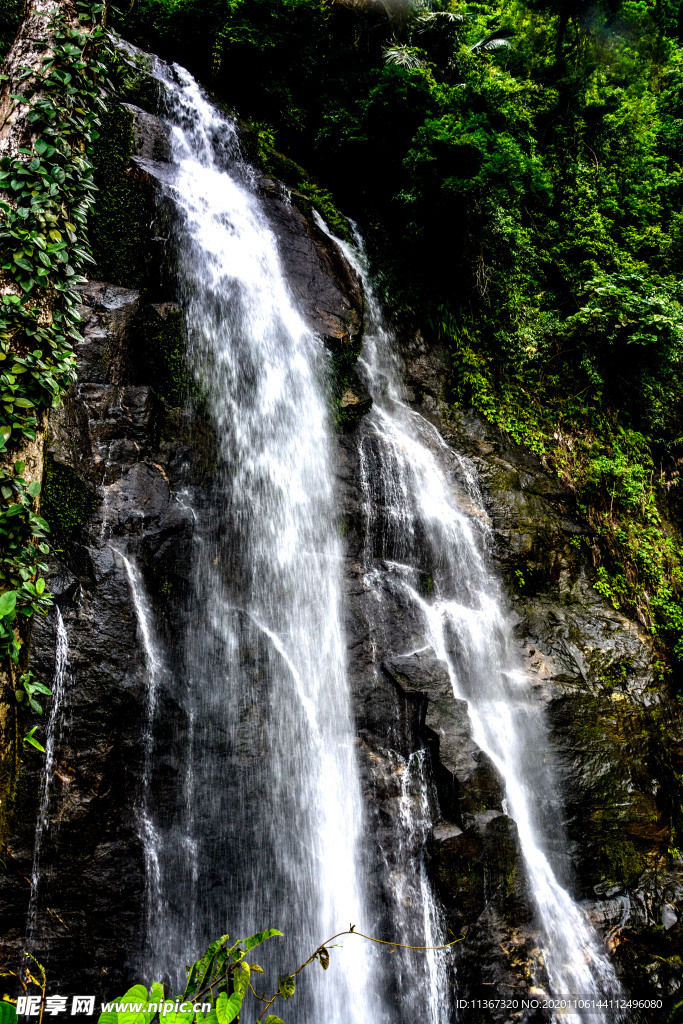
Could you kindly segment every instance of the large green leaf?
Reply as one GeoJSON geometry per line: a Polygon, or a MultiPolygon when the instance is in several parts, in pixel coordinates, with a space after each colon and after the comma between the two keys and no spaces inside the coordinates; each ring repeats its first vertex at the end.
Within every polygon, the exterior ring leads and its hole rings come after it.
{"type": "Polygon", "coordinates": [[[0,1024],[16,1024],[18,1019],[17,1015],[16,1008],[12,1003],[2,1000],[0,1003],[0,1024]]]}
{"type": "Polygon", "coordinates": [[[242,1003],[242,997],[236,992],[234,992],[228,997],[226,993],[221,993],[218,998],[215,1006],[218,1024],[228,1024],[236,1018],[240,1011],[242,1003]]]}
{"type": "Polygon", "coordinates": [[[15,608],[17,599],[17,595],[16,591],[6,591],[0,595],[0,618],[5,617],[13,612],[15,608]]]}
{"type": "Polygon", "coordinates": [[[148,993],[146,987],[139,984],[130,988],[121,998],[118,1002],[128,1007],[119,1011],[117,1015],[118,1024],[141,1024],[144,1020],[144,1012],[139,1009],[140,1005],[146,1007],[148,1003],[148,993]]]}

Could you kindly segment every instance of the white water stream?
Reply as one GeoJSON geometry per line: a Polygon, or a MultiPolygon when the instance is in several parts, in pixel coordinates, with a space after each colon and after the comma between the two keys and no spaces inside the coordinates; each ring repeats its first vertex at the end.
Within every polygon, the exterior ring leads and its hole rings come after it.
{"type": "MultiPolygon", "coordinates": [[[[142,735],[143,757],[140,802],[138,810],[138,833],[145,857],[145,919],[146,937],[153,936],[160,925],[160,917],[163,913],[163,896],[161,888],[160,855],[160,837],[152,817],[152,762],[154,755],[154,729],[157,710],[158,691],[165,669],[158,640],[155,634],[153,614],[141,574],[136,564],[120,550],[112,547],[112,551],[122,562],[135,613],[145,661],[147,689],[145,722],[142,735]]],[[[145,968],[152,972],[157,965],[149,955],[149,938],[145,948],[146,959],[145,968]]]]}
{"type": "Polygon", "coordinates": [[[51,823],[50,812],[56,743],[59,742],[62,724],[62,715],[67,675],[69,646],[67,633],[59,607],[55,606],[55,669],[51,688],[52,694],[50,709],[46,728],[45,751],[40,786],[40,801],[35,834],[30,893],[27,917],[26,936],[27,948],[31,949],[37,926],[39,892],[43,878],[41,871],[41,849],[43,841],[51,823]]]}
{"type": "MultiPolygon", "coordinates": [[[[366,483],[366,583],[380,594],[377,584],[402,590],[422,617],[425,641],[447,665],[455,697],[467,700],[474,741],[491,757],[506,784],[506,810],[515,821],[543,940],[544,959],[553,998],[566,999],[610,1000],[621,994],[608,954],[583,913],[560,883],[551,866],[538,807],[550,807],[561,822],[561,800],[554,787],[544,716],[531,697],[530,682],[518,665],[498,583],[485,558],[490,528],[473,466],[448,448],[437,429],[405,401],[396,341],[386,326],[366,271],[362,254],[338,240],[341,249],[365,281],[367,329],[360,363],[374,402],[360,454],[366,483]]],[[[595,1010],[590,1019],[596,1022],[613,1020],[609,1010],[595,1010]]],[[[561,1019],[577,1024],[582,1016],[569,1013],[561,1019]]],[[[439,1021],[438,1010],[432,1009],[432,1020],[439,1021]]]]}
{"type": "MultiPolygon", "coordinates": [[[[362,815],[340,616],[340,547],[333,504],[332,435],[324,383],[327,358],[321,342],[303,323],[285,280],[275,239],[261,204],[252,173],[240,156],[233,125],[211,105],[187,71],[175,66],[165,82],[167,118],[172,127],[173,171],[168,188],[175,205],[180,299],[186,318],[192,369],[217,438],[211,495],[188,488],[182,497],[194,514],[193,582],[182,649],[163,686],[173,718],[174,780],[155,781],[152,768],[149,799],[142,799],[148,875],[147,954],[149,972],[183,981],[184,967],[215,937],[227,931],[236,937],[274,926],[286,934],[259,957],[263,965],[291,971],[322,941],[353,923],[360,928],[367,916],[358,846],[362,815]]],[[[364,1024],[384,1020],[372,976],[374,953],[356,938],[333,952],[329,973],[309,969],[302,977],[288,1019],[319,1024],[364,1024]]],[[[147,654],[151,689],[160,672],[133,567],[128,570],[147,654]]],[[[150,730],[171,732],[150,695],[150,730]]]]}

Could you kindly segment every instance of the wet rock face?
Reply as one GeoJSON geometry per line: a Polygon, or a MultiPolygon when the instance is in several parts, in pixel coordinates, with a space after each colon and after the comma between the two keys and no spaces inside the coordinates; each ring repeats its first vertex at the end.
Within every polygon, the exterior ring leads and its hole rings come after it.
{"type": "MultiPolygon", "coordinates": [[[[93,281],[82,289],[83,341],[78,348],[79,380],[51,420],[47,478],[44,484],[44,512],[51,522],[56,552],[50,583],[70,638],[64,703],[58,720],[47,827],[40,847],[40,886],[32,951],[65,990],[111,993],[124,990],[140,946],[144,867],[138,805],[148,682],[145,654],[122,553],[132,557],[148,577],[150,594],[161,599],[187,581],[193,517],[176,497],[187,480],[201,476],[203,461],[210,457],[211,438],[201,436],[201,418],[192,424],[187,410],[163,404],[158,385],[164,378],[157,367],[154,386],[141,382],[142,355],[158,341],[150,325],[159,315],[159,306],[149,307],[140,291],[93,281]]],[[[8,848],[7,873],[0,881],[0,899],[8,907],[1,947],[3,960],[18,963],[26,942],[26,921],[42,760],[36,754],[21,777],[16,828],[8,848]]],[[[55,617],[35,623],[32,657],[33,671],[49,685],[54,671],[55,617]]],[[[164,601],[159,620],[170,636],[182,612],[182,600],[164,601]]],[[[162,311],[167,320],[179,308],[168,302],[162,311]]],[[[165,709],[170,723],[177,711],[170,705],[165,709]]]]}
{"type": "MultiPolygon", "coordinates": [[[[437,424],[448,443],[475,461],[492,525],[492,553],[508,583],[521,661],[535,697],[545,709],[565,811],[564,822],[546,822],[546,833],[559,839],[552,853],[557,869],[577,898],[582,899],[613,953],[619,970],[631,992],[673,999],[683,982],[677,950],[681,940],[683,861],[670,851],[672,828],[681,804],[680,771],[683,764],[683,715],[658,679],[656,654],[645,630],[609,605],[591,586],[587,567],[582,564],[573,539],[589,531],[576,512],[572,494],[529,455],[474,413],[461,413],[458,422],[438,419],[443,365],[437,353],[428,353],[419,341],[407,349],[406,379],[420,410],[437,424]]],[[[462,839],[453,837],[449,849],[462,839]]]]}
{"type": "MultiPolygon", "coordinates": [[[[361,445],[373,442],[362,419],[354,432],[339,438],[338,486],[341,516],[347,543],[345,628],[349,643],[349,673],[360,739],[359,756],[369,822],[363,861],[373,882],[377,929],[391,934],[402,914],[393,903],[395,892],[403,890],[419,856],[424,858],[451,937],[466,936],[455,948],[458,994],[461,999],[528,997],[532,966],[535,980],[545,980],[515,822],[503,811],[504,786],[496,767],[473,740],[466,701],[455,699],[446,666],[425,643],[424,619],[407,592],[385,585],[384,578],[368,579],[366,523],[359,462],[361,445]],[[405,778],[417,758],[424,758],[423,786],[406,784],[405,778]],[[428,828],[422,831],[425,800],[430,806],[428,828]]],[[[507,1021],[507,1011],[490,1012],[490,1021],[507,1021]]],[[[457,1020],[476,1020],[461,1008],[457,1020]]]]}
{"type": "Polygon", "coordinates": [[[473,742],[467,702],[454,697],[446,664],[435,657],[433,652],[421,652],[388,660],[382,666],[383,671],[392,679],[405,696],[419,702],[419,733],[426,738],[431,750],[442,812],[448,817],[461,823],[469,816],[493,809],[501,813],[505,784],[489,757],[473,742]]]}
{"type": "MultiPolygon", "coordinates": [[[[134,607],[119,550],[139,548],[155,554],[170,530],[180,545],[187,526],[175,513],[168,476],[172,462],[150,438],[157,409],[153,389],[125,382],[132,350],[142,342],[134,330],[141,300],[138,292],[95,282],[84,288],[84,340],[80,349],[79,384],[72,388],[62,409],[52,418],[48,476],[45,488],[58,550],[50,585],[63,617],[69,640],[64,702],[58,721],[46,828],[40,850],[41,883],[32,951],[65,989],[87,987],[98,992],[124,982],[127,960],[137,952],[143,885],[143,858],[135,812],[141,765],[141,726],[144,719],[147,675],[134,607]],[[73,493],[79,490],[88,496],[82,521],[73,522],[73,493]]],[[[3,936],[2,957],[16,961],[26,944],[26,916],[33,857],[40,761],[36,759],[22,776],[17,829],[10,842],[1,898],[10,900],[11,924],[3,936]]],[[[49,684],[54,671],[55,615],[35,624],[32,663],[39,677],[49,684]]]]}
{"type": "Polygon", "coordinates": [[[299,210],[283,186],[261,175],[257,178],[268,215],[278,239],[281,257],[287,278],[298,305],[312,330],[322,337],[332,353],[348,353],[357,356],[361,341],[363,317],[363,294],[360,279],[325,233],[299,210]]]}

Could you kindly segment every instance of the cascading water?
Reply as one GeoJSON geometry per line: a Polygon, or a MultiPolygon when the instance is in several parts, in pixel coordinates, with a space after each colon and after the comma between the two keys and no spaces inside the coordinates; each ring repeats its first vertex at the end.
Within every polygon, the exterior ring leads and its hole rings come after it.
{"type": "MultiPolygon", "coordinates": [[[[539,807],[553,812],[556,821],[561,819],[561,803],[553,783],[544,718],[530,698],[528,680],[519,669],[511,643],[512,629],[504,614],[499,587],[483,555],[488,542],[488,521],[472,464],[451,452],[434,426],[405,402],[401,385],[401,368],[394,339],[386,328],[361,256],[343,242],[337,242],[365,280],[367,331],[360,365],[374,402],[361,443],[360,460],[364,475],[367,527],[364,576],[381,604],[380,587],[404,591],[423,620],[424,640],[447,665],[455,696],[468,702],[474,741],[490,756],[505,781],[507,810],[516,822],[544,946],[544,961],[552,993],[556,998],[617,999],[621,990],[606,952],[584,915],[557,879],[550,862],[539,807]]],[[[609,1010],[595,1010],[592,1019],[600,1022],[615,1019],[609,1010]]],[[[578,1023],[579,1016],[569,1013],[561,1019],[578,1023]]]]}
{"type": "MultiPolygon", "coordinates": [[[[119,549],[111,549],[122,562],[135,612],[144,654],[147,679],[146,719],[143,734],[143,764],[140,801],[138,812],[138,831],[145,858],[145,887],[146,935],[153,935],[159,924],[159,916],[163,907],[161,890],[159,836],[152,817],[152,759],[154,755],[154,727],[157,709],[158,689],[165,669],[154,627],[153,614],[140,572],[132,560],[119,549]]],[[[149,971],[157,965],[150,961],[144,965],[149,971]]]]}
{"type": "MultiPolygon", "coordinates": [[[[422,749],[413,753],[399,765],[401,784],[397,833],[394,838],[395,856],[400,868],[393,886],[392,916],[397,934],[408,937],[413,932],[413,944],[438,948],[448,941],[439,907],[432,891],[425,861],[425,845],[432,825],[435,800],[426,751],[422,749]]],[[[414,954],[403,955],[403,974],[406,980],[401,987],[399,1006],[395,1010],[408,1020],[421,1020],[428,1024],[446,1024],[451,1018],[451,951],[430,948],[417,959],[414,954]]]]}
{"type": "Polygon", "coordinates": [[[51,803],[55,750],[60,738],[68,663],[69,645],[68,636],[59,607],[55,607],[55,669],[52,684],[52,698],[46,730],[44,763],[41,776],[39,809],[36,826],[26,933],[27,946],[30,950],[35,936],[38,913],[38,901],[42,878],[41,873],[41,851],[42,843],[51,821],[51,803]]]}
{"type": "MultiPolygon", "coordinates": [[[[209,941],[229,930],[234,937],[275,926],[286,933],[273,953],[264,947],[260,962],[293,970],[322,940],[364,918],[363,888],[357,858],[361,805],[340,624],[340,550],[333,505],[330,431],[324,384],[326,357],[320,340],[302,323],[283,275],[277,248],[250,171],[241,160],[233,125],[211,106],[189,74],[177,67],[165,74],[166,111],[172,130],[174,169],[168,188],[177,210],[178,277],[197,389],[213,421],[217,440],[215,483],[210,497],[189,490],[184,497],[195,514],[194,586],[172,676],[163,680],[163,699],[174,715],[173,735],[158,706],[152,714],[157,759],[166,741],[173,749],[174,780],[151,773],[148,808],[155,847],[146,864],[159,880],[147,888],[157,907],[147,915],[148,966],[157,977],[166,972],[177,985],[184,981],[184,967],[209,941]]],[[[332,959],[329,975],[304,973],[293,1011],[296,1021],[360,1024],[383,1019],[371,975],[373,952],[353,938],[332,959]]]]}

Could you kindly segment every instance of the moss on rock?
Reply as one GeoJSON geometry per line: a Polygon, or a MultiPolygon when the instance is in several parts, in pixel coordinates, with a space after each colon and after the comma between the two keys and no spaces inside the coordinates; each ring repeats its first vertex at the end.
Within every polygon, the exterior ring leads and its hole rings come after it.
{"type": "Polygon", "coordinates": [[[601,882],[629,886],[647,867],[656,867],[669,846],[671,831],[671,815],[660,795],[666,775],[653,764],[656,709],[645,708],[633,703],[628,694],[621,690],[621,669],[617,665],[614,685],[601,683],[599,693],[577,692],[554,705],[553,716],[562,708],[567,745],[575,754],[570,813],[573,819],[571,830],[580,838],[586,852],[581,873],[586,892],[601,882]],[[653,774],[659,785],[653,787],[653,774]]]}
{"type": "Polygon", "coordinates": [[[240,122],[240,135],[247,157],[256,164],[270,177],[282,182],[291,190],[292,200],[305,216],[310,218],[312,210],[316,210],[336,235],[348,241],[353,238],[349,222],[336,205],[332,194],[313,180],[306,170],[297,163],[274,148],[263,131],[256,126],[247,122],[240,122]]]}
{"type": "Polygon", "coordinates": [[[96,184],[99,190],[89,232],[96,264],[92,275],[121,286],[136,288],[144,286],[149,276],[152,260],[150,241],[150,225],[154,216],[153,191],[148,182],[131,167],[134,139],[134,118],[132,113],[120,104],[114,104],[102,115],[102,123],[93,158],[96,184]]]}
{"type": "Polygon", "coordinates": [[[165,404],[178,407],[184,402],[191,390],[193,379],[186,362],[186,339],[183,312],[177,304],[168,302],[147,305],[142,311],[136,323],[136,334],[140,341],[138,374],[141,380],[152,386],[165,404]]]}
{"type": "Polygon", "coordinates": [[[160,88],[158,80],[154,76],[152,68],[153,60],[151,55],[140,51],[136,51],[127,54],[127,59],[119,64],[119,82],[117,92],[120,100],[136,105],[145,110],[155,110],[158,104],[160,88]]]}
{"type": "Polygon", "coordinates": [[[85,525],[100,503],[100,499],[81,479],[71,467],[55,460],[51,454],[47,456],[41,503],[41,513],[51,526],[52,542],[57,550],[64,549],[77,531],[85,525]]]}

